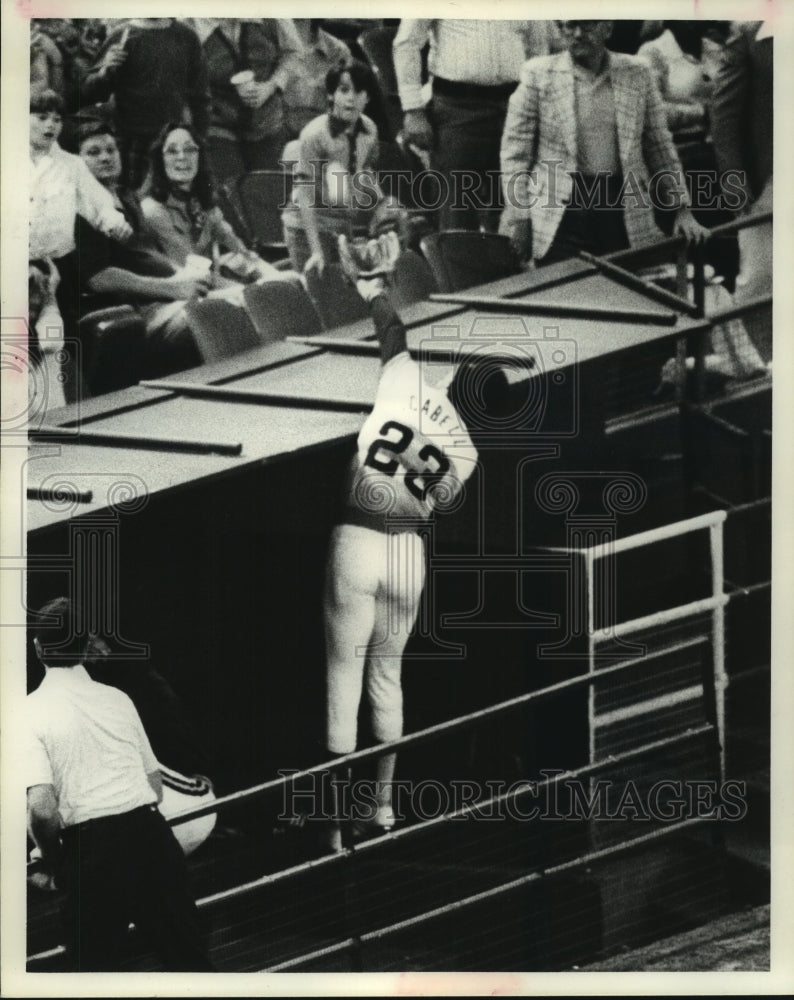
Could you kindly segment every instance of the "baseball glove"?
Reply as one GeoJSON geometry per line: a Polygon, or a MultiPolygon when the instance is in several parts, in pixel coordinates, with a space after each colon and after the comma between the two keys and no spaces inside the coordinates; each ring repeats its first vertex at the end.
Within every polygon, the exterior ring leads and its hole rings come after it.
{"type": "Polygon", "coordinates": [[[354,284],[361,280],[367,281],[374,278],[385,277],[392,272],[400,252],[399,238],[396,233],[390,232],[375,238],[367,240],[350,241],[343,235],[339,237],[339,250],[341,266],[348,280],[354,284]]]}

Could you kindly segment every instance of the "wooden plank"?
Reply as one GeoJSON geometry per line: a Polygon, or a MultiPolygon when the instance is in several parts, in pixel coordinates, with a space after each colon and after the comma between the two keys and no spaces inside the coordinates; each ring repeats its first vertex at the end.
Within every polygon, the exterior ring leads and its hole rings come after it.
{"type": "Polygon", "coordinates": [[[26,488],[26,499],[31,500],[37,500],[63,502],[68,501],[74,503],[91,503],[93,499],[93,491],[89,489],[84,490],[74,487],[61,486],[57,488],[30,487],[26,488]]]}
{"type": "Polygon", "coordinates": [[[72,444],[104,446],[202,454],[239,455],[243,451],[241,443],[139,434],[132,434],[114,431],[80,430],[46,426],[29,429],[29,437],[39,441],[56,441],[60,444],[72,444]]]}
{"type": "Polygon", "coordinates": [[[594,265],[598,270],[619,283],[640,293],[655,301],[669,306],[692,316],[700,315],[697,306],[688,300],[657,285],[615,264],[593,255],[584,251],[580,251],[580,257],[594,265]]]}
{"type": "Polygon", "coordinates": [[[552,317],[566,317],[618,322],[642,323],[669,326],[675,325],[678,319],[677,314],[671,311],[656,311],[648,309],[611,307],[601,307],[570,302],[524,299],[508,299],[469,293],[434,293],[433,300],[455,302],[473,308],[489,311],[504,312],[522,315],[536,315],[552,317]]]}
{"type": "Polygon", "coordinates": [[[162,379],[163,387],[159,393],[136,386],[99,396],[88,398],[48,412],[47,417],[49,425],[67,427],[81,425],[135,409],[152,406],[171,397],[168,391],[169,379],[199,384],[224,382],[256,373],[279,368],[292,362],[321,352],[321,346],[312,347],[309,343],[289,343],[285,340],[254,349],[213,364],[200,366],[162,379]]]}
{"type": "MultiPolygon", "coordinates": [[[[358,412],[372,406],[372,400],[355,399],[343,400],[332,397],[282,394],[253,389],[244,389],[231,386],[221,386],[203,385],[173,382],[168,384],[172,392],[198,399],[218,400],[230,403],[241,403],[288,407],[292,406],[302,409],[320,409],[347,412],[358,412]]],[[[163,383],[156,381],[140,383],[144,387],[157,390],[162,388],[163,383]]]]}

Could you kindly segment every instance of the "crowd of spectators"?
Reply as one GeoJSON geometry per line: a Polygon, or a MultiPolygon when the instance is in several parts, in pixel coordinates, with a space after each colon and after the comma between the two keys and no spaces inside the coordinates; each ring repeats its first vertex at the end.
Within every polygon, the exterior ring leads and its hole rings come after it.
{"type": "MultiPolygon", "coordinates": [[[[31,22],[31,227],[29,256],[45,298],[57,301],[66,338],[79,340],[81,315],[102,301],[133,306],[142,314],[160,372],[177,371],[199,360],[185,313],[186,302],[257,280],[271,280],[290,267],[300,274],[336,258],[337,235],[375,235],[387,223],[410,239],[408,217],[377,176],[386,149],[415,175],[428,167],[445,180],[443,202],[428,206],[421,223],[427,228],[495,230],[507,234],[525,267],[560,259],[584,248],[597,253],[649,243],[674,227],[694,241],[735,213],[771,204],[771,33],[761,22],[657,21],[594,22],[431,20],[331,22],[307,19],[167,18],[49,19],[31,22]],[[288,173],[294,182],[271,208],[282,213],[284,260],[264,259],[242,212],[229,213],[229,194],[240,177],[261,169],[288,173]],[[542,177],[550,158],[561,163],[561,202],[542,211],[518,206],[509,179],[538,168],[542,177]],[[740,204],[703,211],[692,194],[691,175],[710,169],[714,179],[708,194],[721,193],[716,175],[729,169],[740,171],[740,204]],[[638,211],[620,196],[627,178],[644,184],[659,171],[680,181],[669,185],[667,210],[638,211]],[[570,209],[580,187],[610,199],[611,214],[595,217],[570,209]],[[361,36],[374,25],[390,38],[388,55],[376,60],[361,36]],[[384,110],[387,99],[400,102],[404,119],[396,143],[384,110]]],[[[738,268],[722,259],[727,287],[732,289],[738,268]]],[[[65,380],[67,402],[79,384],[65,380]]],[[[423,207],[412,197],[413,222],[423,207]]]]}

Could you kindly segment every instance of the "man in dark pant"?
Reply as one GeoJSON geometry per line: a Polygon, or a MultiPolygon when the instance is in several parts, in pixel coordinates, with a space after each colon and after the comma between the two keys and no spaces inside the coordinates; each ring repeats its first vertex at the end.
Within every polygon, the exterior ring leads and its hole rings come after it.
{"type": "Polygon", "coordinates": [[[174,836],[156,807],[163,794],[159,768],[134,705],[122,691],[93,681],[83,666],[89,639],[86,623],[67,598],[57,598],[42,608],[34,635],[34,647],[46,670],[42,683],[26,698],[26,741],[22,758],[26,766],[29,834],[40,851],[44,871],[66,895],[63,913],[68,954],[73,971],[119,971],[129,922],[146,937],[168,971],[211,971],[211,963],[199,930],[197,910],[190,892],[186,863],[174,836]]]}
{"type": "Polygon", "coordinates": [[[572,173],[572,194],[550,248],[538,263],[544,265],[558,262],[575,256],[583,250],[599,256],[630,248],[625,225],[623,208],[620,200],[623,181],[621,174],[604,174],[589,176],[579,173],[572,173]]]}
{"type": "Polygon", "coordinates": [[[212,971],[201,936],[196,909],[190,891],[184,857],[168,825],[154,805],[65,828],[63,832],[63,856],[58,882],[66,892],[63,920],[67,951],[76,958],[78,971],[114,971],[120,968],[123,944],[130,919],[156,952],[167,971],[212,971]]]}

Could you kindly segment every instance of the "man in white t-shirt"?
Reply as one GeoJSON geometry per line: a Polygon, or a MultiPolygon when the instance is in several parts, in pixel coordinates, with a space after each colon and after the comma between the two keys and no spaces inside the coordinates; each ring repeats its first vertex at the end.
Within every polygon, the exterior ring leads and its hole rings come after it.
{"type": "Polygon", "coordinates": [[[27,697],[27,740],[25,751],[29,833],[41,853],[43,866],[65,893],[63,913],[67,952],[73,971],[118,971],[128,926],[131,920],[154,948],[167,971],[212,971],[202,937],[184,858],[176,839],[157,808],[162,792],[159,768],[134,705],[123,692],[91,680],[83,664],[88,638],[69,599],[57,598],[41,608],[33,645],[47,672],[40,686],[27,697]]]}

